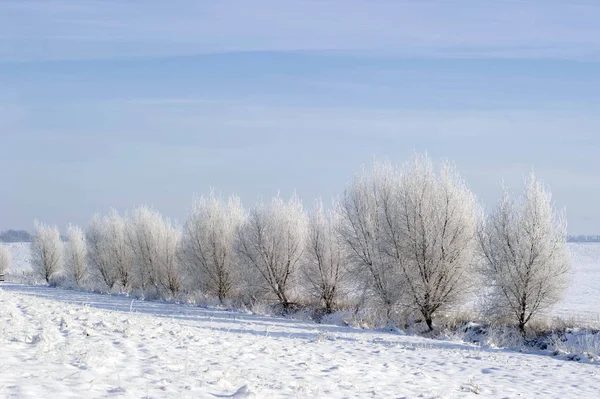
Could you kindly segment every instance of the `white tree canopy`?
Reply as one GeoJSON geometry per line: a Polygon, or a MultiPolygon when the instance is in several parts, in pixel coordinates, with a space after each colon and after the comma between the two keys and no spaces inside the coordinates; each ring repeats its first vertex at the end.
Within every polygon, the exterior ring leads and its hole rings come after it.
{"type": "Polygon", "coordinates": [[[553,207],[551,191],[532,174],[527,181],[523,196],[515,201],[505,188],[503,197],[496,208],[479,230],[479,241],[483,259],[481,265],[481,270],[488,288],[486,299],[488,313],[496,317],[512,317],[518,324],[523,334],[527,323],[535,316],[547,310],[561,298],[569,282],[570,263],[567,246],[567,231],[564,211],[558,211],[553,207]]]}

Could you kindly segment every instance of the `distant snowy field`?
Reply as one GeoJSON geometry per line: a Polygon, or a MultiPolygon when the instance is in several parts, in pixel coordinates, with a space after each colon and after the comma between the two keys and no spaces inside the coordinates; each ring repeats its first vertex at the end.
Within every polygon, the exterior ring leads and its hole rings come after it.
{"type": "Polygon", "coordinates": [[[554,314],[566,318],[574,318],[579,321],[586,321],[595,324],[600,324],[600,243],[570,243],[572,262],[572,273],[570,286],[566,293],[565,298],[555,307],[554,314]]]}
{"type": "Polygon", "coordinates": [[[542,354],[528,354],[452,341],[434,340],[421,337],[275,318],[165,303],[133,301],[129,298],[8,283],[2,283],[0,290],[0,397],[86,397],[223,398],[227,397],[284,398],[386,398],[413,397],[438,398],[473,397],[500,398],[531,397],[592,398],[600,392],[600,370],[596,363],[568,361],[542,354]]]}
{"type": "MultiPolygon", "coordinates": [[[[555,308],[551,315],[583,322],[600,325],[600,243],[569,243],[572,257],[572,271],[571,284],[564,298],[555,308]]],[[[11,243],[6,244],[13,256],[13,274],[31,270],[29,243],[11,243]]]]}
{"type": "Polygon", "coordinates": [[[30,243],[3,243],[4,246],[8,248],[11,253],[12,257],[12,269],[9,271],[14,274],[31,271],[30,254],[30,243]]]}

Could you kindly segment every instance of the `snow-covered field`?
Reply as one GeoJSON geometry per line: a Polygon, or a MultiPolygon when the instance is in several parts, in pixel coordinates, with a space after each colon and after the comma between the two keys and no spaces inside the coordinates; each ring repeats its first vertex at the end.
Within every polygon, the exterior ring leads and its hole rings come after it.
{"type": "Polygon", "coordinates": [[[31,271],[30,256],[30,243],[3,243],[4,246],[10,250],[12,257],[12,267],[10,272],[14,274],[31,271]]]}
{"type": "MultiPolygon", "coordinates": [[[[193,398],[250,397],[264,398],[281,397],[323,398],[336,397],[476,397],[597,397],[600,390],[600,368],[597,363],[569,361],[543,353],[530,354],[454,341],[436,340],[390,332],[366,330],[164,303],[136,301],[131,298],[0,282],[0,397],[188,397],[193,398]]],[[[555,312],[565,317],[597,317],[600,297],[600,244],[573,244],[573,285],[555,312]]],[[[13,274],[30,269],[27,244],[9,244],[14,258],[13,274]]]]}
{"type": "Polygon", "coordinates": [[[566,318],[572,318],[577,321],[600,325],[600,243],[570,243],[572,262],[571,283],[566,293],[564,299],[554,308],[554,314],[566,318]]]}
{"type": "Polygon", "coordinates": [[[513,351],[478,347],[470,344],[343,327],[153,302],[133,301],[129,298],[6,283],[0,288],[0,396],[15,397],[192,397],[196,398],[249,397],[267,398],[278,397],[326,398],[333,397],[475,397],[476,393],[484,397],[595,397],[600,391],[600,369],[596,364],[572,362],[540,354],[526,354],[513,351]]]}

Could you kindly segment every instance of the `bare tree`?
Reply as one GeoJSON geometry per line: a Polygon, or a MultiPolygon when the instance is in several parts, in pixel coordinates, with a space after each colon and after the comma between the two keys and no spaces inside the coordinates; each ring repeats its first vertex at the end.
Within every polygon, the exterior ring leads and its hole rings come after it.
{"type": "Polygon", "coordinates": [[[171,221],[162,217],[158,212],[147,207],[143,206],[135,210],[128,224],[127,235],[134,254],[138,272],[138,280],[142,289],[146,289],[150,286],[155,288],[159,293],[167,292],[174,296],[181,288],[179,264],[177,257],[178,247],[180,242],[181,234],[176,228],[172,226],[171,221]]]}
{"type": "Polygon", "coordinates": [[[532,175],[526,183],[524,195],[516,202],[512,200],[506,189],[503,197],[498,206],[479,230],[479,241],[483,258],[481,269],[487,289],[486,295],[487,311],[494,316],[513,317],[521,332],[524,336],[527,323],[535,316],[547,310],[560,299],[568,285],[569,280],[570,264],[567,247],[566,219],[564,213],[556,210],[553,205],[551,191],[532,175]]]}
{"type": "Polygon", "coordinates": [[[343,288],[342,284],[345,276],[345,265],[344,244],[338,230],[339,221],[335,212],[331,211],[325,211],[321,200],[318,200],[309,220],[304,272],[305,279],[308,286],[309,293],[322,302],[327,313],[332,312],[343,288]]]}
{"type": "Polygon", "coordinates": [[[340,221],[339,231],[347,249],[349,266],[353,282],[357,290],[366,292],[368,299],[373,299],[384,307],[388,318],[393,306],[397,303],[402,291],[401,282],[385,247],[384,227],[383,222],[384,206],[388,206],[392,203],[393,185],[396,184],[395,173],[390,164],[374,164],[372,171],[363,173],[355,178],[350,187],[345,191],[337,209],[340,221]]]}
{"type": "Polygon", "coordinates": [[[258,274],[262,290],[273,294],[286,309],[290,306],[296,285],[297,272],[304,252],[306,227],[306,218],[302,204],[295,194],[286,204],[280,197],[274,198],[269,204],[259,203],[250,213],[248,218],[238,231],[236,243],[236,249],[242,262],[252,271],[258,274]]]}
{"type": "Polygon", "coordinates": [[[382,205],[387,253],[401,273],[405,289],[405,299],[410,307],[420,313],[431,331],[433,327],[433,318],[436,312],[461,302],[471,287],[477,245],[476,234],[480,211],[476,198],[468,188],[454,167],[444,162],[437,174],[432,161],[426,156],[415,156],[412,162],[407,164],[398,176],[398,183],[393,186],[393,194],[385,197],[390,198],[392,202],[382,205]]]}
{"type": "Polygon", "coordinates": [[[35,272],[49,283],[53,277],[62,272],[63,266],[63,252],[64,250],[58,227],[45,225],[35,221],[35,231],[31,247],[31,253],[32,265],[35,272]]]}
{"type": "Polygon", "coordinates": [[[69,277],[79,285],[86,280],[88,276],[87,263],[86,259],[87,257],[87,248],[84,231],[80,227],[72,225],[68,225],[68,245],[66,249],[66,258],[65,267],[69,277]]]}
{"type": "Polygon", "coordinates": [[[191,214],[184,227],[180,256],[193,286],[200,287],[203,292],[217,296],[221,302],[230,295],[236,284],[239,284],[239,278],[233,246],[237,230],[243,221],[245,216],[239,197],[230,197],[227,202],[217,197],[211,192],[210,197],[202,197],[194,202],[191,214]]]}
{"type": "Polygon", "coordinates": [[[12,255],[8,248],[6,248],[1,242],[0,244],[0,274],[4,274],[6,273],[10,270],[12,263],[12,255]]]}

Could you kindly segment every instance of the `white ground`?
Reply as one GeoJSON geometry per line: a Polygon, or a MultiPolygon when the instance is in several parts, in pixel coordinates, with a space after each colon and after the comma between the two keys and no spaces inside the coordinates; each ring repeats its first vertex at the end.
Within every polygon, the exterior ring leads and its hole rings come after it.
{"type": "Polygon", "coordinates": [[[11,253],[12,257],[12,267],[10,272],[17,274],[22,272],[26,272],[31,270],[30,257],[30,243],[3,243],[2,245],[9,249],[11,253]]]}
{"type": "MultiPolygon", "coordinates": [[[[600,390],[600,368],[597,363],[580,363],[540,354],[526,354],[513,351],[478,347],[466,343],[436,340],[379,331],[372,331],[163,303],[134,301],[128,298],[0,282],[0,397],[191,397],[195,398],[246,397],[268,398],[277,397],[325,398],[334,397],[493,397],[597,397],[600,390]]],[[[600,245],[575,244],[573,287],[555,312],[569,316],[594,314],[600,299],[600,245]]],[[[16,261],[13,273],[28,269],[28,248],[21,243],[11,246],[16,261]]]]}
{"type": "Polygon", "coordinates": [[[434,340],[412,336],[323,325],[163,303],[134,301],[128,298],[5,283],[0,290],[0,396],[17,397],[103,397],[187,397],[204,398],[227,397],[238,392],[237,397],[378,397],[475,397],[475,391],[483,397],[595,397],[600,391],[600,369],[597,365],[560,360],[549,356],[518,353],[506,350],[481,349],[469,344],[434,340]]]}
{"type": "Polygon", "coordinates": [[[572,243],[570,245],[572,262],[571,283],[563,300],[555,307],[554,314],[558,315],[565,318],[573,318],[581,322],[593,321],[600,326],[600,243],[572,243]]]}

